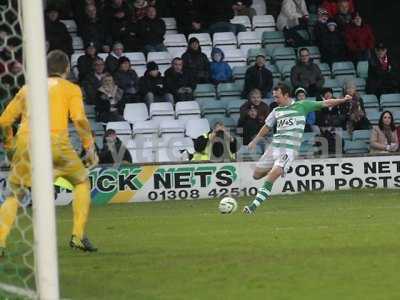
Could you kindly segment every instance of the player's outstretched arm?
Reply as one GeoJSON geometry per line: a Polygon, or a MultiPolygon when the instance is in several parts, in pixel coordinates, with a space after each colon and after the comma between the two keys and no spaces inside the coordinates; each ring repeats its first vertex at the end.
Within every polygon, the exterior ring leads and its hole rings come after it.
{"type": "Polygon", "coordinates": [[[266,136],[267,136],[270,130],[265,124],[260,130],[257,135],[248,145],[249,149],[255,150],[256,148],[257,143],[266,136]]]}
{"type": "Polygon", "coordinates": [[[353,96],[347,95],[344,98],[340,99],[332,99],[324,100],[323,102],[323,106],[326,107],[334,107],[336,106],[344,103],[351,100],[353,96]]]}

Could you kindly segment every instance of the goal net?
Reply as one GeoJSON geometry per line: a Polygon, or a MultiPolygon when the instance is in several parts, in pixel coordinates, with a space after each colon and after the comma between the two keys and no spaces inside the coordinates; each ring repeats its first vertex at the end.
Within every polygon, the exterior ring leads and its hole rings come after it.
{"type": "MultiPolygon", "coordinates": [[[[28,150],[32,167],[32,191],[24,189],[24,197],[18,200],[19,207],[15,222],[7,239],[4,255],[0,259],[0,299],[58,299],[58,282],[54,218],[54,203],[52,199],[51,184],[51,155],[42,159],[43,165],[39,166],[38,161],[38,152],[50,153],[50,146],[48,130],[48,120],[43,122],[43,116],[37,118],[39,105],[43,115],[48,111],[46,66],[42,0],[0,0],[0,109],[2,113],[11,100],[24,84],[27,83],[27,105],[30,118],[30,146],[28,150]],[[41,178],[34,178],[39,171],[46,175],[41,178]],[[42,126],[42,136],[40,139],[37,129],[42,126]]],[[[3,129],[1,133],[0,170],[0,202],[4,213],[6,200],[10,193],[10,187],[7,178],[11,162],[10,158],[12,153],[9,148],[5,151],[6,136],[3,129]]],[[[0,224],[6,224],[6,216],[3,212],[0,216],[0,224]]],[[[18,166],[26,162],[13,160],[11,164],[18,166]]],[[[18,122],[13,129],[15,133],[18,128],[18,122]]]]}

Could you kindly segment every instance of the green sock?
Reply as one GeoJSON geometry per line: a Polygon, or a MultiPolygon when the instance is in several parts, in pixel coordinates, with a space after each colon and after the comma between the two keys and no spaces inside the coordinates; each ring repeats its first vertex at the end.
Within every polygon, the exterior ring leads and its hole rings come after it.
{"type": "Polygon", "coordinates": [[[268,181],[266,181],[263,186],[259,189],[255,199],[251,204],[250,207],[250,209],[254,211],[258,207],[265,201],[269,198],[272,190],[273,183],[268,181]]]}

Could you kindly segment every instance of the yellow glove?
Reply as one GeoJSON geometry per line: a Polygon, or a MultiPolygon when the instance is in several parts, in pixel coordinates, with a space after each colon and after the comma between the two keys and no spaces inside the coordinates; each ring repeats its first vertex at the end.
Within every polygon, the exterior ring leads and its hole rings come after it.
{"type": "Polygon", "coordinates": [[[93,144],[87,151],[86,149],[86,154],[83,159],[83,161],[86,167],[88,168],[92,168],[99,164],[99,160],[98,155],[97,155],[95,146],[93,144]]]}

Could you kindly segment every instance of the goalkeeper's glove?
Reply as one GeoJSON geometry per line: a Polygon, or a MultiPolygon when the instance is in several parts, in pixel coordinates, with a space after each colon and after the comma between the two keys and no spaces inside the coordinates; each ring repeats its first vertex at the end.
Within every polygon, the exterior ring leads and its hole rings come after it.
{"type": "Polygon", "coordinates": [[[94,143],[90,148],[86,150],[86,154],[83,159],[84,163],[87,168],[91,168],[95,166],[99,163],[99,160],[94,143]]]}

